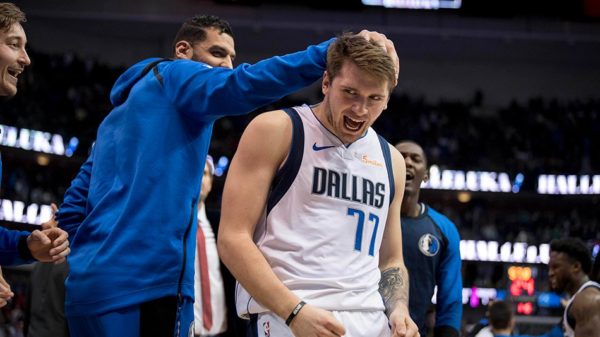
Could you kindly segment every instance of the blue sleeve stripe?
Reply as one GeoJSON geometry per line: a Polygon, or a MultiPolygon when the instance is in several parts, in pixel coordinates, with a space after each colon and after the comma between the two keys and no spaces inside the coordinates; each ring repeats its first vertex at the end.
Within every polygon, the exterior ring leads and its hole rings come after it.
{"type": "Polygon", "coordinates": [[[430,207],[428,207],[428,215],[440,230],[447,244],[440,261],[439,270],[436,278],[436,282],[438,286],[436,323],[436,327],[447,325],[459,330],[461,325],[462,311],[462,287],[461,264],[459,244],[460,242],[460,237],[454,224],[447,218],[430,207]]]}
{"type": "Polygon", "coordinates": [[[296,110],[292,108],[284,109],[284,110],[292,120],[292,140],[290,149],[287,160],[281,169],[277,173],[274,179],[273,185],[267,201],[267,214],[269,214],[272,208],[280,201],[292,184],[299,171],[303,159],[304,141],[304,131],[302,121],[296,110]]]}
{"type": "Polygon", "coordinates": [[[389,143],[380,135],[378,135],[384,158],[388,174],[390,185],[390,197],[389,201],[391,205],[392,200],[393,201],[395,193],[395,185],[394,174],[391,157],[391,153],[389,147],[389,143]]]}

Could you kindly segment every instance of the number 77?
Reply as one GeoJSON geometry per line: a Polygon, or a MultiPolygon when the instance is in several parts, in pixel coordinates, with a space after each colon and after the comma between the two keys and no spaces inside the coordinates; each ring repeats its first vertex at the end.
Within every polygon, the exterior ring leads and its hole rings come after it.
{"type": "MultiPolygon", "coordinates": [[[[365,217],[365,213],[361,210],[352,208],[348,208],[347,215],[352,216],[358,215],[357,226],[355,241],[355,245],[354,249],[361,252],[363,233],[364,229],[365,217]]],[[[378,216],[372,213],[369,213],[368,221],[373,222],[374,224],[373,234],[372,234],[369,247],[369,255],[374,256],[374,250],[379,220],[378,216]]]]}

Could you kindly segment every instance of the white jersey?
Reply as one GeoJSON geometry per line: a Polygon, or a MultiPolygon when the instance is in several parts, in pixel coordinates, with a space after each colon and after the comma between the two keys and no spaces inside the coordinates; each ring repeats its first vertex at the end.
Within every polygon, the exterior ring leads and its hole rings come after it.
{"type": "Polygon", "coordinates": [[[563,316],[563,328],[565,337],[575,337],[575,326],[576,322],[570,320],[568,313],[572,303],[575,298],[580,292],[589,287],[594,287],[600,290],[600,284],[596,282],[592,281],[586,281],[569,300],[565,309],[563,316]]]}
{"type": "MultiPolygon", "coordinates": [[[[262,218],[256,226],[254,241],[279,279],[300,298],[310,304],[327,310],[346,311],[356,310],[375,311],[384,310],[383,300],[378,290],[380,277],[379,262],[379,250],[386,223],[389,205],[394,192],[393,176],[389,145],[370,128],[364,136],[347,146],[320,123],[308,105],[285,110],[292,120],[293,128],[292,144],[286,161],[275,177],[262,218]]],[[[247,318],[249,314],[265,312],[266,308],[256,302],[239,283],[236,289],[237,310],[240,317],[247,318]]]]}

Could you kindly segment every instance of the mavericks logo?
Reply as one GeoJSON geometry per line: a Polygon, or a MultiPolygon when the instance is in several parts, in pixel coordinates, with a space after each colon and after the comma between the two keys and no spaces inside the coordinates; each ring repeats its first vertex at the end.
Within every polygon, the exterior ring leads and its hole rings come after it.
{"type": "Polygon", "coordinates": [[[418,246],[420,250],[424,255],[429,256],[433,256],[437,255],[440,249],[440,243],[438,239],[436,237],[429,233],[422,235],[418,242],[418,246]]]}

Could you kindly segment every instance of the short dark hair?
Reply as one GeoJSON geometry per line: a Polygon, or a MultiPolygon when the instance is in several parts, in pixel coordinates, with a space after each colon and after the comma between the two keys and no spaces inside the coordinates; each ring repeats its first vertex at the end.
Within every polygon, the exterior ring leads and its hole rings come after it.
{"type": "Polygon", "coordinates": [[[510,327],[510,323],[512,319],[513,315],[512,310],[507,302],[503,301],[495,301],[489,306],[488,311],[489,319],[491,327],[495,329],[506,329],[510,327]]]}
{"type": "Polygon", "coordinates": [[[403,139],[405,140],[402,140],[397,143],[396,142],[396,147],[401,144],[404,143],[410,143],[415,145],[421,148],[423,155],[423,159],[425,164],[426,170],[428,167],[428,157],[426,152],[424,148],[420,144],[413,140],[407,139],[403,139]]]}
{"type": "Polygon", "coordinates": [[[181,41],[186,41],[193,45],[195,43],[204,41],[206,38],[206,28],[214,28],[218,30],[220,34],[227,34],[233,37],[232,30],[228,22],[214,15],[198,15],[189,19],[184,22],[176,35],[171,49],[174,50],[177,43],[181,41]]]}
{"type": "Polygon", "coordinates": [[[587,246],[581,239],[577,238],[564,238],[553,240],[550,244],[550,250],[555,252],[559,252],[563,253],[567,255],[572,259],[580,263],[583,273],[590,274],[592,262],[591,258],[591,254],[587,246]]]}
{"type": "Polygon", "coordinates": [[[26,22],[26,16],[24,12],[20,10],[17,6],[12,3],[8,2],[2,2],[0,5],[0,31],[7,31],[13,24],[18,23],[26,22]]]}

